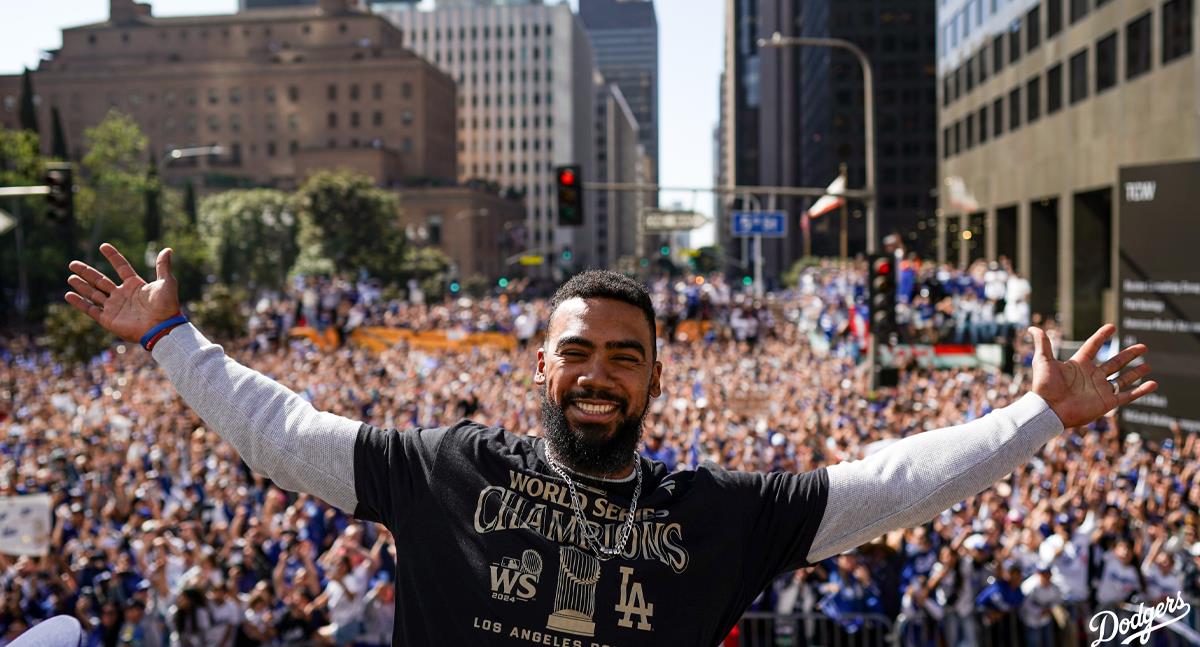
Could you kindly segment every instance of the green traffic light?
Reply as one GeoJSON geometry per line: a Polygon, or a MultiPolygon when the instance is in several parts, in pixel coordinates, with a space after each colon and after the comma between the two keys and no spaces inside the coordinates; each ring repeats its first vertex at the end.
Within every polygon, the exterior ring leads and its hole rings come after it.
{"type": "Polygon", "coordinates": [[[742,280],[743,285],[748,286],[752,285],[753,281],[752,277],[748,276],[744,276],[742,280]]]}
{"type": "Polygon", "coordinates": [[[564,250],[562,253],[562,259],[565,261],[569,261],[571,260],[573,255],[571,251],[569,250],[564,250]]]}
{"type": "Polygon", "coordinates": [[[666,256],[670,254],[670,247],[665,245],[660,248],[660,253],[664,256],[666,256]]]}
{"type": "Polygon", "coordinates": [[[457,294],[460,290],[460,285],[457,281],[450,283],[450,290],[451,292],[457,294]]]}
{"type": "Polygon", "coordinates": [[[506,278],[501,277],[498,281],[498,285],[502,288],[506,288],[509,284],[509,282],[507,278],[506,278]]]}

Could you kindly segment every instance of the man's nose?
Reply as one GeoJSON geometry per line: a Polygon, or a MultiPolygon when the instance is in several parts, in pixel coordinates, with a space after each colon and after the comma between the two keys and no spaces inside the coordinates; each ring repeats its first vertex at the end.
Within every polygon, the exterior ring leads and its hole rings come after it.
{"type": "Polygon", "coordinates": [[[577,379],[577,383],[581,386],[588,386],[596,388],[601,388],[613,385],[613,381],[608,371],[608,367],[604,361],[598,358],[592,358],[577,379]]]}

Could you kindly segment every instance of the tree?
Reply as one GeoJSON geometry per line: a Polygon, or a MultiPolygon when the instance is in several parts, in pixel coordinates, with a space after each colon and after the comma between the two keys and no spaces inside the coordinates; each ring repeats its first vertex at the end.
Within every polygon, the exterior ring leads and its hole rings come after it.
{"type": "Polygon", "coordinates": [[[323,259],[339,272],[364,272],[388,282],[397,280],[404,246],[404,237],[398,226],[399,204],[394,195],[374,187],[370,178],[345,172],[322,171],[313,175],[300,188],[296,196],[301,218],[300,240],[301,258],[308,266],[316,265],[323,259]]]}
{"type": "Polygon", "coordinates": [[[69,151],[58,108],[55,106],[51,108],[52,127],[51,156],[59,160],[64,161],[69,160],[69,151]]]}
{"type": "Polygon", "coordinates": [[[228,341],[244,338],[248,331],[247,326],[248,318],[244,310],[247,298],[245,291],[217,283],[207,289],[200,300],[189,304],[188,309],[189,317],[207,334],[220,341],[228,341]]]}
{"type": "Polygon", "coordinates": [[[199,232],[212,260],[217,280],[223,283],[249,288],[253,292],[260,290],[280,290],[285,286],[289,269],[294,265],[299,254],[297,238],[299,226],[292,197],[279,191],[264,189],[226,191],[206,198],[200,205],[199,232]]]}
{"type": "Polygon", "coordinates": [[[143,233],[147,243],[161,241],[161,218],[159,205],[160,191],[160,183],[158,177],[157,160],[152,150],[147,168],[145,184],[143,190],[145,202],[143,225],[143,233]]]}
{"type": "Polygon", "coordinates": [[[194,183],[189,179],[185,186],[185,194],[183,207],[191,227],[194,231],[198,224],[198,215],[197,202],[194,183]]]}
{"type": "MultiPolygon", "coordinates": [[[[62,269],[68,261],[68,253],[60,228],[46,217],[46,200],[41,196],[12,198],[0,198],[0,207],[12,214],[19,223],[15,229],[0,236],[0,314],[8,324],[18,323],[18,314],[29,312],[29,317],[23,323],[41,320],[46,303],[62,293],[63,278],[62,269]]],[[[7,130],[0,127],[0,186],[38,185],[43,182],[44,160],[39,154],[38,136],[30,130],[7,130]]]]}
{"type": "Polygon", "coordinates": [[[56,303],[49,305],[44,323],[45,334],[38,341],[48,349],[57,361],[67,364],[84,364],[109,347],[113,340],[112,336],[92,321],[88,316],[64,303],[56,303]]]}
{"type": "Polygon", "coordinates": [[[23,72],[22,83],[22,87],[20,99],[20,110],[19,117],[22,130],[29,131],[35,134],[40,134],[38,124],[36,107],[34,103],[34,93],[32,85],[32,79],[30,70],[26,67],[23,72]]]}
{"type": "Polygon", "coordinates": [[[81,226],[91,232],[87,253],[90,259],[100,243],[107,241],[121,249],[144,250],[146,241],[142,219],[133,215],[143,212],[145,201],[144,193],[147,182],[147,156],[148,140],[132,118],[113,109],[99,124],[86,130],[84,135],[86,150],[82,163],[84,183],[77,195],[81,226]]]}
{"type": "Polygon", "coordinates": [[[450,259],[439,248],[423,246],[423,247],[410,246],[405,249],[397,268],[397,279],[406,285],[409,280],[416,280],[423,293],[431,300],[440,300],[445,293],[449,275],[450,259]]]}

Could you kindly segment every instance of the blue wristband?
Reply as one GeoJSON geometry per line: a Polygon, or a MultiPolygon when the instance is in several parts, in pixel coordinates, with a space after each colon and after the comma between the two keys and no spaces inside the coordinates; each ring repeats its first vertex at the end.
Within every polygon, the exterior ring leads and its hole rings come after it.
{"type": "Polygon", "coordinates": [[[178,325],[188,322],[188,318],[181,313],[155,326],[142,336],[140,343],[144,349],[149,350],[148,345],[160,332],[178,325]]]}

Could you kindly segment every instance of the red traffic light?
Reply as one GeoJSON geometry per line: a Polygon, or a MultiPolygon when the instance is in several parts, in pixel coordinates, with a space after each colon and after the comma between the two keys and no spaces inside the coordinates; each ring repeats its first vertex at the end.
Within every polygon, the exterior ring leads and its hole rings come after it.
{"type": "Polygon", "coordinates": [[[876,261],[875,270],[876,273],[882,275],[886,275],[891,273],[891,266],[889,262],[884,260],[876,261]]]}
{"type": "Polygon", "coordinates": [[[564,186],[574,186],[576,181],[576,176],[573,170],[569,169],[562,169],[559,174],[559,183],[564,186]]]}

